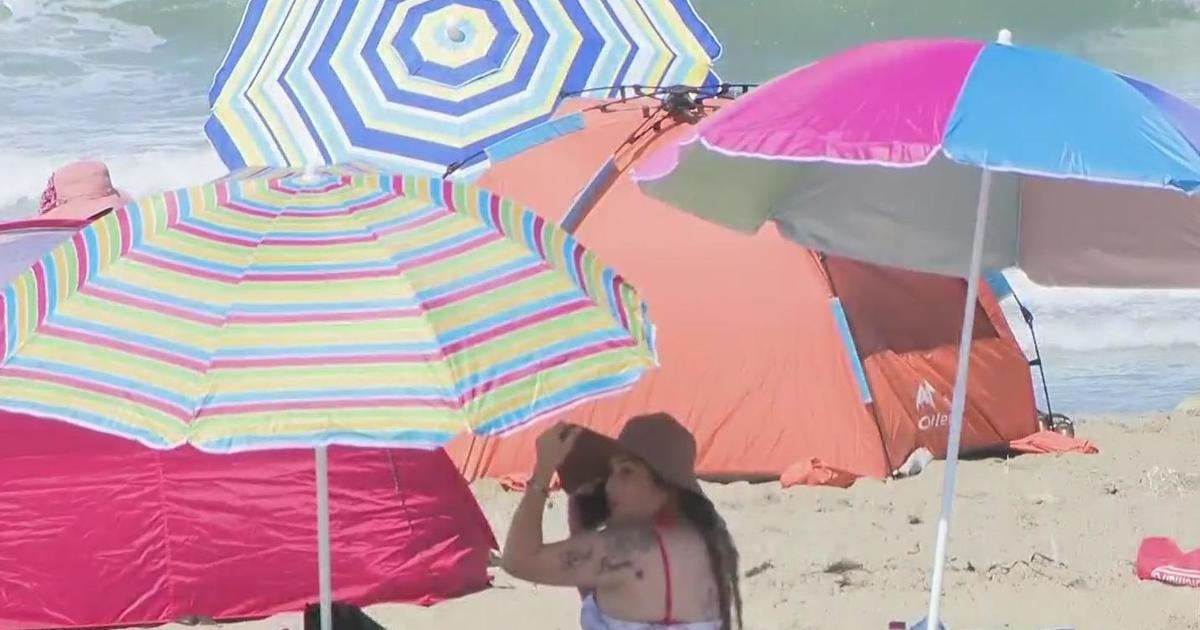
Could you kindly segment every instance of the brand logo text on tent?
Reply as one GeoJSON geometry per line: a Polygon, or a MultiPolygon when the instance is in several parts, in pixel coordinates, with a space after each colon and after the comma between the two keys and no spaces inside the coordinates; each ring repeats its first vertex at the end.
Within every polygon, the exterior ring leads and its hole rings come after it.
{"type": "Polygon", "coordinates": [[[937,411],[937,397],[935,388],[926,380],[922,380],[917,388],[915,398],[915,408],[918,415],[918,430],[923,431],[935,428],[947,427],[949,423],[949,414],[937,411]]]}

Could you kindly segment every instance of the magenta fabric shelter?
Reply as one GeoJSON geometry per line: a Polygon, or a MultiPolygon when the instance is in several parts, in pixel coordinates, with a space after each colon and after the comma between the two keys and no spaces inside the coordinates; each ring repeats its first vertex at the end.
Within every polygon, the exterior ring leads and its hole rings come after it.
{"type": "MultiPolygon", "coordinates": [[[[194,614],[221,620],[258,617],[302,609],[317,593],[314,471],[312,450],[283,450],[224,455],[205,454],[188,447],[167,451],[148,450],[136,443],[56,422],[0,413],[0,629],[104,627],[164,623],[194,614]]],[[[486,588],[489,551],[497,545],[481,510],[444,451],[335,448],[330,449],[330,476],[334,598],[362,605],[383,602],[412,602],[426,605],[486,588]]]]}

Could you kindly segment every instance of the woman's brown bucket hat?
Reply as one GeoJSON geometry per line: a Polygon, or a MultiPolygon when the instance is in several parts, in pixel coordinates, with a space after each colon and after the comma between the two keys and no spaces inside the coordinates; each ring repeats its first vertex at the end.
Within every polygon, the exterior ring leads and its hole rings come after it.
{"type": "Polygon", "coordinates": [[[570,494],[581,486],[607,476],[611,457],[623,455],[639,459],[663,481],[679,489],[703,495],[695,470],[697,447],[691,432],[668,413],[660,412],[633,417],[627,422],[616,439],[584,428],[557,472],[563,489],[570,494]]]}

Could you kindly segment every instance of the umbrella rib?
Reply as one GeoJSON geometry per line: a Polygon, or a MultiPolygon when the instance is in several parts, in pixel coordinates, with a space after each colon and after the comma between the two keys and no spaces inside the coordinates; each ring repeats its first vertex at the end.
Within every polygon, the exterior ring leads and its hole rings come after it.
{"type": "MultiPolygon", "coordinates": [[[[191,437],[197,424],[201,422],[201,411],[208,407],[215,394],[215,384],[211,376],[212,368],[215,359],[221,350],[221,342],[225,336],[227,324],[239,304],[238,300],[247,272],[255,267],[258,254],[262,249],[263,243],[274,231],[271,227],[258,233],[257,242],[253,247],[249,247],[249,253],[240,270],[237,280],[228,292],[229,298],[224,307],[220,322],[213,336],[213,343],[210,349],[207,364],[204,369],[204,384],[205,390],[192,411],[192,416],[187,427],[187,442],[191,443],[191,437]]],[[[276,214],[269,220],[272,226],[279,220],[280,214],[276,214]]]]}
{"type": "Polygon", "coordinates": [[[436,352],[440,358],[438,362],[449,375],[448,382],[443,383],[456,402],[456,409],[459,413],[462,421],[468,432],[472,430],[469,420],[465,417],[465,407],[462,403],[462,394],[459,390],[460,379],[454,372],[452,364],[448,362],[444,352],[445,345],[440,338],[436,329],[427,317],[428,310],[424,302],[419,296],[419,292],[395,262],[392,249],[380,238],[379,234],[365,224],[357,214],[353,213],[348,215],[348,219],[370,239],[370,244],[380,249],[385,258],[393,263],[397,272],[393,277],[396,281],[406,284],[412,294],[416,297],[415,302],[421,314],[418,318],[424,325],[437,348],[436,352]]]}
{"type": "MultiPolygon", "coordinates": [[[[706,113],[718,108],[705,104],[705,100],[712,98],[732,100],[744,94],[757,85],[753,83],[722,83],[711,90],[707,88],[677,85],[649,87],[638,85],[617,85],[583,89],[559,94],[565,98],[580,96],[586,93],[605,90],[618,90],[622,93],[620,98],[609,100],[580,109],[579,114],[594,111],[606,111],[614,105],[629,104],[636,98],[652,98],[661,102],[656,111],[669,112],[674,104],[668,98],[689,95],[688,108],[706,113]],[[634,91],[632,95],[627,94],[628,89],[634,91]]],[[[481,157],[486,156],[487,147],[449,164],[442,174],[442,178],[448,178],[454,173],[481,157]]],[[[617,152],[624,146],[638,140],[650,131],[639,127],[626,142],[616,149],[617,152]]]]}

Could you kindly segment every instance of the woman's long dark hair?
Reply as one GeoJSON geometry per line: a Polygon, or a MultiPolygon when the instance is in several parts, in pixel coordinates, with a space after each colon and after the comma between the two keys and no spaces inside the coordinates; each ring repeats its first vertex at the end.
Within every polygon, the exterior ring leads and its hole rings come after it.
{"type": "Polygon", "coordinates": [[[736,619],[738,629],[743,628],[742,615],[742,602],[739,579],[739,553],[723,519],[712,502],[704,496],[694,492],[684,491],[679,494],[679,507],[682,514],[699,530],[705,543],[710,560],[713,576],[716,583],[721,617],[721,630],[734,630],[733,620],[736,619]]]}

